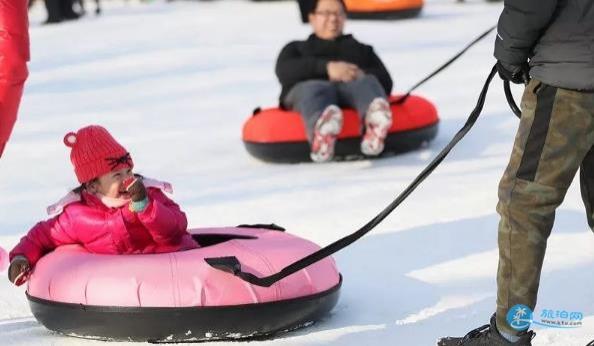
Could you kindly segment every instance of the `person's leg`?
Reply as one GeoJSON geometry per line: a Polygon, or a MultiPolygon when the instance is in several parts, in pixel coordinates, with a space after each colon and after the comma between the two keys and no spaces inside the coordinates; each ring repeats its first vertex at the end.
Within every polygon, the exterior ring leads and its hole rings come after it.
{"type": "Polygon", "coordinates": [[[311,80],[297,83],[287,94],[283,103],[287,108],[299,112],[305,123],[307,138],[311,142],[313,138],[314,128],[317,121],[324,110],[331,105],[338,105],[338,100],[336,84],[328,81],[318,80],[311,80]]]}
{"type": "Polygon", "coordinates": [[[361,119],[364,126],[365,130],[361,144],[361,150],[363,154],[373,156],[379,155],[384,150],[384,140],[392,124],[392,115],[390,106],[387,100],[387,96],[383,88],[375,76],[368,74],[353,81],[339,84],[339,97],[340,103],[356,109],[361,119]]]}
{"type": "Polygon", "coordinates": [[[340,105],[355,108],[363,120],[372,101],[378,98],[387,99],[387,96],[383,88],[375,76],[370,74],[366,74],[361,77],[350,82],[337,83],[339,101],[340,105]]]}
{"type": "Polygon", "coordinates": [[[311,147],[311,157],[313,161],[320,162],[328,161],[332,159],[334,154],[334,146],[336,139],[342,128],[343,121],[342,112],[338,106],[338,98],[336,84],[328,81],[316,80],[298,82],[289,92],[282,103],[288,108],[299,112],[304,122],[307,137],[311,147]]]}
{"type": "Polygon", "coordinates": [[[585,207],[587,220],[590,227],[594,232],[594,210],[593,206],[594,202],[594,146],[587,154],[582,163],[580,167],[580,184],[582,199],[584,203],[585,207]]]}
{"type": "Polygon", "coordinates": [[[73,0],[60,0],[60,8],[62,15],[63,19],[71,20],[73,19],[77,19],[81,16],[76,12],[74,11],[73,7],[74,5],[73,0]]]}
{"type": "Polygon", "coordinates": [[[57,23],[62,21],[63,19],[61,11],[61,5],[60,0],[44,0],[48,16],[46,21],[44,22],[49,24],[52,23],[57,23]]]}
{"type": "Polygon", "coordinates": [[[532,80],[526,88],[522,101],[522,116],[510,160],[499,186],[497,210],[501,217],[498,230],[499,262],[497,277],[497,303],[496,322],[498,330],[506,334],[515,335],[519,332],[507,323],[506,316],[510,308],[518,304],[526,305],[531,309],[535,308],[542,265],[546,249],[546,244],[554,222],[556,208],[561,204],[578,168],[583,161],[594,142],[594,94],[556,88],[532,80]]]}

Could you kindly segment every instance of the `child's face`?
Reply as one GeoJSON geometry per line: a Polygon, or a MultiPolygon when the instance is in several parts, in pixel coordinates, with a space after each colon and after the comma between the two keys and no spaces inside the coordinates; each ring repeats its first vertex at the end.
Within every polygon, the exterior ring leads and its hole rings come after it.
{"type": "Polygon", "coordinates": [[[128,167],[116,170],[101,176],[96,180],[89,184],[88,188],[91,193],[98,193],[103,195],[107,197],[118,198],[129,198],[129,195],[124,186],[123,181],[133,175],[132,169],[128,167]]]}

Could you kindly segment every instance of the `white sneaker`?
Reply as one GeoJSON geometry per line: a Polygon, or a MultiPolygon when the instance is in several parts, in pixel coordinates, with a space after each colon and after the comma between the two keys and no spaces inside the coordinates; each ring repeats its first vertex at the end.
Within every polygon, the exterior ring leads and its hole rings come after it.
{"type": "Polygon", "coordinates": [[[338,135],[342,129],[343,123],[343,115],[341,109],[335,105],[331,105],[326,107],[317,121],[314,129],[314,133],[310,156],[313,162],[326,162],[331,160],[334,156],[334,147],[338,135]]]}
{"type": "Polygon", "coordinates": [[[392,124],[392,115],[390,105],[387,100],[380,98],[375,98],[371,103],[368,109],[365,119],[365,124],[366,130],[361,143],[361,151],[364,155],[371,156],[378,156],[384,149],[384,141],[392,124]]]}

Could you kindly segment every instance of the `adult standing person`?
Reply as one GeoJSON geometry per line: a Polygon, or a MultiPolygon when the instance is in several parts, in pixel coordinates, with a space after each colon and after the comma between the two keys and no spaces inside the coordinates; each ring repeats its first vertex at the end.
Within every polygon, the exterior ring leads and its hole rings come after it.
{"type": "Polygon", "coordinates": [[[548,237],[553,225],[556,209],[561,203],[579,167],[580,169],[580,185],[589,225],[594,228],[594,5],[591,0],[504,0],[504,9],[499,19],[495,50],[499,74],[503,79],[522,84],[532,77],[525,89],[522,101],[522,115],[510,160],[499,186],[497,210],[501,217],[498,230],[499,262],[497,277],[497,308],[489,324],[475,329],[462,338],[443,338],[437,344],[442,346],[455,345],[530,345],[534,332],[527,330],[530,323],[519,323],[517,317],[535,308],[542,266],[548,237]]]}
{"type": "Polygon", "coordinates": [[[310,158],[315,162],[325,162],[333,159],[335,141],[342,128],[343,116],[340,107],[345,106],[355,108],[363,119],[366,129],[361,144],[361,153],[371,156],[378,156],[384,150],[384,140],[392,123],[392,115],[387,98],[392,88],[392,80],[384,65],[371,46],[358,42],[351,34],[343,34],[346,17],[346,8],[343,0],[302,0],[300,5],[306,14],[313,32],[306,41],[293,41],[286,45],[279,54],[276,65],[276,74],[282,86],[280,101],[282,107],[298,111],[303,118],[311,148],[310,158]]]}
{"type": "Polygon", "coordinates": [[[0,157],[1,157],[9,138],[15,123],[25,81],[28,76],[27,62],[29,58],[28,11],[27,0],[0,0],[0,157]]]}

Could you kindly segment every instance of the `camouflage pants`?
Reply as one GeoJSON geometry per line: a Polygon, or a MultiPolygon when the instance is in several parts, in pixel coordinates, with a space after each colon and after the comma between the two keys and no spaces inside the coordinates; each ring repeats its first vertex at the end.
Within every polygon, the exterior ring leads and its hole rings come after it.
{"type": "Polygon", "coordinates": [[[580,167],[580,183],[589,226],[594,228],[593,206],[594,198],[594,92],[582,92],[553,87],[533,79],[525,89],[522,101],[522,115],[510,160],[499,186],[497,210],[501,217],[498,230],[499,262],[497,280],[497,325],[500,330],[513,334],[518,333],[509,326],[506,320],[507,311],[516,304],[522,304],[535,309],[540,276],[548,239],[554,222],[556,208],[561,204],[577,171],[580,167]]]}

